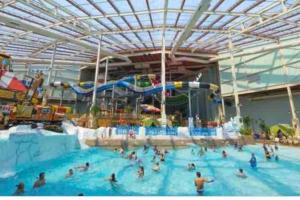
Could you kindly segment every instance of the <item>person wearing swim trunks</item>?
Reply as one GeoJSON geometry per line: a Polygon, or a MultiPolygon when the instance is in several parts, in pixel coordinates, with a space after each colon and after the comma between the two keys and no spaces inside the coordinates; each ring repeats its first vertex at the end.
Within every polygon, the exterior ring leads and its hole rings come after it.
{"type": "Polygon", "coordinates": [[[195,184],[197,193],[201,195],[202,193],[203,195],[204,189],[204,184],[207,183],[213,182],[213,180],[209,180],[205,178],[201,177],[201,173],[199,172],[196,173],[196,179],[195,177],[194,184],[195,184]]]}

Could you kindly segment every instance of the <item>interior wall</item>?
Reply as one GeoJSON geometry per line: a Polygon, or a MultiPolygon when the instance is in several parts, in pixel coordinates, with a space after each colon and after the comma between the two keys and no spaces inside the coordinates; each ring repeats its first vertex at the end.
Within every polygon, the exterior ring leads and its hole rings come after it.
{"type": "MultiPolygon", "coordinates": [[[[299,84],[300,80],[300,47],[291,47],[287,48],[284,48],[280,50],[274,50],[251,55],[242,56],[234,57],[234,63],[236,68],[237,84],[237,88],[238,92],[245,92],[249,90],[255,91],[259,91],[283,85],[286,83],[293,84],[299,84]],[[288,70],[286,74],[284,66],[285,64],[288,70]]],[[[232,85],[231,60],[228,58],[219,62],[221,79],[222,91],[222,95],[232,95],[233,91],[232,85]]],[[[249,49],[252,50],[263,48],[267,48],[268,44],[249,49]]]]}
{"type": "MultiPolygon", "coordinates": [[[[254,100],[250,98],[240,97],[241,109],[241,116],[249,116],[255,120],[263,119],[269,125],[281,123],[291,124],[291,114],[289,100],[287,95],[280,97],[269,98],[258,100],[254,100]]],[[[225,106],[226,116],[226,120],[229,120],[230,118],[235,116],[235,108],[233,102],[232,106],[225,106]]],[[[300,94],[296,94],[298,95],[293,95],[294,101],[295,106],[298,117],[300,116],[300,94]]],[[[258,124],[254,124],[254,128],[258,128],[258,124]]]]}

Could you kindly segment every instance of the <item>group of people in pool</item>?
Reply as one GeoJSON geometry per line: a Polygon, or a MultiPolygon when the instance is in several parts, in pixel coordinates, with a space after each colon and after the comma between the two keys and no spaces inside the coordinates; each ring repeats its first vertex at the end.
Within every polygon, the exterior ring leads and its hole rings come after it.
{"type": "MultiPolygon", "coordinates": [[[[272,146],[268,145],[268,148],[266,144],[267,143],[263,143],[263,147],[265,155],[265,157],[267,160],[271,160],[272,157],[275,157],[276,162],[277,161],[279,160],[279,156],[277,154],[276,155],[272,146]]],[[[276,142],[274,146],[275,150],[276,151],[278,150],[278,146],[276,142]]]]}
{"type": "MultiPolygon", "coordinates": [[[[121,156],[122,157],[134,162],[139,165],[137,173],[137,178],[143,178],[145,174],[145,171],[142,160],[138,158],[137,153],[134,151],[131,152],[126,156],[125,150],[122,148],[118,149],[114,149],[116,153],[118,151],[121,156]]],[[[169,151],[165,149],[161,150],[160,151],[156,145],[152,148],[154,155],[152,160],[153,164],[152,169],[155,173],[160,171],[160,162],[164,164],[166,156],[169,152],[169,151]],[[156,159],[159,158],[159,161],[156,159]]],[[[206,178],[202,177],[200,172],[196,172],[196,177],[194,181],[195,186],[198,194],[203,194],[204,190],[204,184],[209,183],[215,181],[212,179],[210,180],[206,178]]],[[[270,160],[272,156],[275,156],[275,160],[278,161],[278,155],[275,155],[274,150],[278,151],[278,146],[279,145],[275,144],[274,149],[269,145],[267,146],[264,142],[263,147],[265,154],[266,159],[270,160]]],[[[90,162],[87,162],[83,165],[78,166],[73,169],[69,169],[65,177],[66,178],[72,177],[74,174],[74,170],[77,170],[81,172],[85,172],[89,170],[90,166],[90,162]]],[[[45,172],[41,172],[36,180],[33,185],[33,188],[38,188],[44,186],[46,183],[45,172]]],[[[20,195],[24,194],[25,190],[25,184],[21,181],[16,187],[15,195],[20,195]]],[[[249,161],[251,168],[257,168],[257,162],[256,157],[253,152],[249,161]]],[[[105,180],[109,181],[112,185],[116,185],[117,181],[115,173],[112,173],[110,177],[105,180]]],[[[243,178],[247,178],[247,176],[241,167],[236,174],[237,177],[243,178]]],[[[207,151],[207,147],[203,147],[201,146],[198,152],[198,156],[203,156],[207,151]]],[[[197,169],[195,163],[188,163],[187,168],[188,171],[193,171],[197,169]]],[[[240,145],[236,142],[233,147],[239,151],[243,151],[243,145],[240,145]]],[[[144,145],[143,153],[147,154],[151,146],[148,145],[144,145]]],[[[227,152],[224,149],[222,152],[222,156],[225,160],[228,156],[227,152]]],[[[195,155],[195,150],[196,149],[192,148],[191,153],[193,155],[195,155]]],[[[214,153],[215,152],[215,148],[213,148],[214,153]]]]}

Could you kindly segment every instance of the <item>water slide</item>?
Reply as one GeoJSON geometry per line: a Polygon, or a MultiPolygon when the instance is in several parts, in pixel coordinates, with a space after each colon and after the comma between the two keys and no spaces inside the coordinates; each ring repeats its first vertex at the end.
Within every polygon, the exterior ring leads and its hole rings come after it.
{"type": "MultiPolygon", "coordinates": [[[[115,86],[116,87],[121,87],[129,89],[131,91],[147,96],[154,94],[159,93],[162,91],[162,85],[160,84],[153,86],[143,87],[135,86],[135,85],[131,83],[134,79],[133,75],[132,77],[126,77],[122,79],[116,81],[112,81],[105,84],[99,84],[97,87],[97,93],[100,92],[111,89],[115,86]]],[[[198,88],[209,89],[214,91],[218,90],[218,86],[214,84],[199,82],[195,82],[197,81],[191,82],[176,81],[174,82],[167,82],[166,85],[166,90],[185,89],[191,88],[192,89],[200,89],[198,88]]],[[[79,84],[70,84],[71,89],[77,94],[79,95],[86,96],[92,95],[93,91],[93,83],[91,82],[85,82],[87,83],[79,84]]]]}

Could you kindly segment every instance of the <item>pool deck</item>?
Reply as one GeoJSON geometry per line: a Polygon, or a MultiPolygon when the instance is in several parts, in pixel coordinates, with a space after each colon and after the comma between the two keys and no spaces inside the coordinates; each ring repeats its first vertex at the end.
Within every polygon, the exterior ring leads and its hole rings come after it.
{"type": "Polygon", "coordinates": [[[84,142],[89,146],[93,147],[97,146],[112,149],[110,148],[126,147],[133,148],[142,146],[145,144],[158,145],[156,146],[167,148],[180,148],[192,145],[205,145],[209,147],[216,146],[223,146],[229,143],[234,143],[232,142],[238,141],[242,144],[255,144],[254,140],[248,137],[241,137],[237,139],[213,139],[209,138],[205,139],[191,138],[181,138],[171,137],[163,139],[159,138],[151,137],[144,139],[137,139],[127,138],[122,139],[118,138],[119,139],[107,138],[88,139],[84,142]]]}

